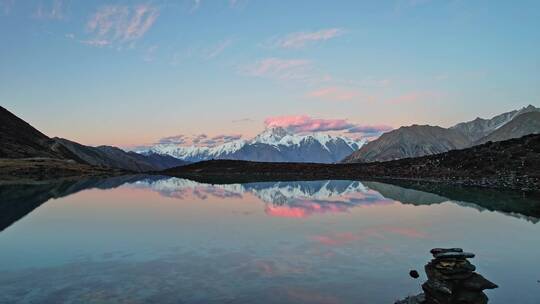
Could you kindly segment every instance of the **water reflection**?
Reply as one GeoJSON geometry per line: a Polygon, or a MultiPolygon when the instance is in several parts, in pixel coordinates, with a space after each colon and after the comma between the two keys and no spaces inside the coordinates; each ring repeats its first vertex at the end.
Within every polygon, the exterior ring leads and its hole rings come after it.
{"type": "Polygon", "coordinates": [[[171,178],[165,179],[143,179],[133,183],[134,187],[148,188],[158,192],[163,196],[184,199],[194,197],[204,200],[210,198],[243,198],[247,195],[252,195],[265,203],[265,213],[271,216],[303,218],[316,214],[346,212],[351,208],[359,205],[382,204],[391,204],[394,200],[384,198],[377,192],[367,188],[359,181],[316,181],[294,182],[273,182],[217,185],[203,184],[185,179],[171,178]]]}
{"type": "Polygon", "coordinates": [[[396,201],[406,204],[421,205],[431,205],[450,201],[461,206],[474,208],[480,211],[498,211],[510,216],[519,217],[537,224],[540,218],[540,197],[539,193],[527,193],[442,185],[400,181],[393,184],[376,182],[342,181],[264,182],[258,183],[211,185],[178,178],[134,175],[109,178],[97,178],[55,181],[29,184],[8,184],[0,185],[0,232],[48,200],[60,198],[88,189],[112,189],[126,184],[131,187],[149,189],[167,197],[181,199],[197,198],[204,200],[210,198],[242,198],[247,194],[251,194],[266,203],[265,213],[270,216],[302,218],[317,214],[347,212],[354,206],[376,204],[390,204],[396,201]]]}
{"type": "Polygon", "coordinates": [[[204,184],[182,179],[151,176],[128,176],[109,179],[87,179],[35,184],[0,186],[0,286],[0,303],[369,303],[390,303],[399,298],[419,292],[419,281],[411,280],[407,274],[411,268],[422,269],[429,249],[441,246],[460,246],[477,253],[482,258],[475,262],[481,272],[502,287],[489,293],[493,304],[512,302],[518,289],[521,303],[532,304],[540,301],[537,271],[534,267],[540,254],[538,201],[533,194],[441,187],[428,188],[422,184],[392,184],[375,182],[340,181],[280,182],[216,185],[204,184]]]}

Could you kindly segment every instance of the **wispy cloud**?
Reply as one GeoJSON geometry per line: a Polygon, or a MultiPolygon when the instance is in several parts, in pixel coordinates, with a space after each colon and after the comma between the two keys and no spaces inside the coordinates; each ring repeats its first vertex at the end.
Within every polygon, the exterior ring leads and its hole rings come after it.
{"type": "Polygon", "coordinates": [[[156,7],[145,4],[134,6],[109,5],[102,7],[95,13],[91,16],[87,24],[87,29],[93,36],[92,38],[81,42],[95,46],[116,45],[121,45],[125,43],[132,43],[139,39],[152,27],[159,15],[159,11],[156,7]]]}
{"type": "Polygon", "coordinates": [[[293,79],[304,79],[310,76],[307,71],[311,69],[311,62],[303,59],[289,59],[271,58],[267,58],[259,61],[252,65],[246,67],[242,70],[246,75],[257,77],[263,77],[288,80],[293,79]]]}
{"type": "Polygon", "coordinates": [[[307,97],[333,101],[348,101],[356,99],[362,97],[368,97],[364,95],[360,91],[353,89],[345,89],[345,88],[330,86],[332,87],[326,87],[318,89],[308,92],[307,97]]]}
{"type": "Polygon", "coordinates": [[[264,45],[270,47],[282,48],[291,49],[303,48],[310,44],[328,40],[338,37],[344,34],[344,30],[339,28],[332,28],[328,29],[323,29],[318,31],[306,32],[299,32],[291,33],[283,37],[272,38],[267,41],[264,45]]]}
{"type": "MultiPolygon", "coordinates": [[[[63,0],[51,0],[48,4],[40,3],[33,16],[39,19],[43,19],[60,20],[65,18],[65,12],[67,8],[67,1],[63,0]]],[[[11,3],[13,4],[13,0],[11,3]]]]}
{"type": "MultiPolygon", "coordinates": [[[[203,1],[201,0],[191,0],[191,7],[189,11],[191,13],[192,13],[198,10],[202,7],[203,1]]],[[[223,0],[227,2],[229,7],[232,8],[234,8],[240,6],[240,3],[244,3],[244,4],[248,1],[246,0],[243,1],[239,0],[223,0]]]]}
{"type": "Polygon", "coordinates": [[[206,58],[208,59],[212,59],[218,56],[227,48],[231,45],[233,41],[233,40],[229,38],[224,40],[223,40],[213,47],[208,49],[206,52],[206,58]]]}
{"type": "Polygon", "coordinates": [[[326,119],[314,118],[307,115],[294,115],[292,116],[288,116],[268,117],[264,122],[267,128],[278,127],[282,127],[294,133],[314,132],[337,131],[343,131],[349,133],[354,133],[369,134],[371,135],[377,132],[383,132],[392,129],[390,126],[371,126],[352,123],[345,119],[326,119]]]}
{"type": "Polygon", "coordinates": [[[203,133],[190,136],[181,134],[173,136],[165,137],[158,140],[157,144],[172,144],[184,146],[208,146],[210,147],[234,141],[238,140],[242,138],[242,134],[221,134],[210,137],[209,135],[203,133]]]}
{"type": "Polygon", "coordinates": [[[159,144],[176,144],[180,145],[185,143],[187,141],[187,137],[184,135],[174,135],[176,136],[171,136],[162,138],[159,140],[158,141],[159,144]]]}

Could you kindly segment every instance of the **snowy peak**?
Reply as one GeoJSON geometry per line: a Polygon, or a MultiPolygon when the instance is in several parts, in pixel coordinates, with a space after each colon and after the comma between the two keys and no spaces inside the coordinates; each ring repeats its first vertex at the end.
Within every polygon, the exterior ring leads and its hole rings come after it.
{"type": "Polygon", "coordinates": [[[212,159],[231,159],[257,161],[288,162],[306,162],[329,163],[336,162],[360,148],[366,142],[362,140],[356,140],[345,137],[331,135],[323,133],[301,134],[294,134],[281,127],[274,127],[265,130],[250,140],[237,140],[214,146],[184,146],[173,144],[164,144],[156,145],[145,151],[139,153],[149,153],[166,154],[185,161],[194,162],[212,159]]]}
{"type": "Polygon", "coordinates": [[[276,127],[272,128],[268,128],[254,138],[251,142],[254,143],[263,143],[273,145],[279,144],[279,143],[284,137],[288,136],[292,136],[292,134],[286,131],[284,128],[280,127],[276,127]]]}
{"type": "Polygon", "coordinates": [[[276,127],[274,128],[270,128],[261,133],[251,140],[250,143],[255,143],[272,145],[277,147],[281,146],[285,146],[289,147],[297,145],[317,143],[326,149],[328,149],[328,144],[335,144],[341,141],[343,143],[355,150],[357,149],[365,143],[365,139],[357,140],[340,136],[334,136],[321,132],[306,134],[294,134],[281,127],[276,127]]]}

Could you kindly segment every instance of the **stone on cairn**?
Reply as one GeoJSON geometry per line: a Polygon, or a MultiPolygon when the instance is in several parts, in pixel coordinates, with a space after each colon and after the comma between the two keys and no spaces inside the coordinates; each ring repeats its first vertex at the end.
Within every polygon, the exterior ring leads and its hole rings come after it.
{"type": "Polygon", "coordinates": [[[424,293],[417,296],[409,297],[403,300],[396,302],[396,304],[484,304],[488,303],[488,298],[482,290],[498,288],[498,286],[474,271],[477,269],[466,259],[470,258],[474,258],[475,254],[465,252],[460,248],[435,248],[430,251],[434,259],[424,266],[428,279],[422,286],[424,293]]]}

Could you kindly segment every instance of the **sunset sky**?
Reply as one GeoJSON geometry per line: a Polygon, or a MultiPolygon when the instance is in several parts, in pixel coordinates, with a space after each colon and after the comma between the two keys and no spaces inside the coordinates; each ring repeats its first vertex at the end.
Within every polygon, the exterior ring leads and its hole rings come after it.
{"type": "Polygon", "coordinates": [[[59,136],[90,145],[106,144],[127,147],[156,143],[165,138],[206,136],[219,139],[250,138],[268,126],[288,126],[295,132],[332,131],[356,136],[369,136],[379,131],[414,123],[447,126],[479,116],[487,117],[531,104],[540,106],[540,1],[472,1],[458,0],[332,1],[180,0],[130,1],[36,0],[0,0],[0,104],[50,136],[59,136]]]}

